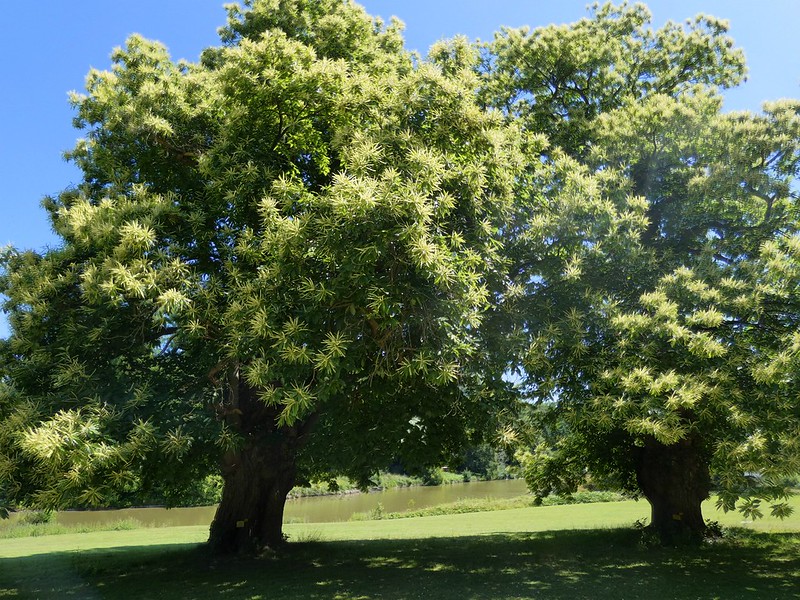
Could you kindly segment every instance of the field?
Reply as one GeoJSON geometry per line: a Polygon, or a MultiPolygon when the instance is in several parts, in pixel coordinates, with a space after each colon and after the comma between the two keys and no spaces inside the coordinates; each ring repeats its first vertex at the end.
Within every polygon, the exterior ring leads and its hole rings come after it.
{"type": "Polygon", "coordinates": [[[137,598],[213,598],[261,600],[292,598],[457,598],[461,600],[484,598],[703,598],[800,598],[800,511],[787,521],[766,520],[742,524],[740,514],[720,515],[708,506],[705,514],[727,526],[738,526],[718,541],[690,549],[652,547],[631,524],[648,513],[646,503],[622,502],[614,503],[542,507],[381,521],[287,525],[286,530],[293,543],[281,554],[246,560],[209,558],[202,545],[208,530],[201,526],[86,533],[0,540],[0,598],[137,598]]]}

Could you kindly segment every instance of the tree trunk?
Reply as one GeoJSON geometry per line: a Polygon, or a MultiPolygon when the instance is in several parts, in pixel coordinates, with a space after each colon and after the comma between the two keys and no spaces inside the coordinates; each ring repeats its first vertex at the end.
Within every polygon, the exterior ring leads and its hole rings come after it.
{"type": "Polygon", "coordinates": [[[268,548],[277,550],[284,542],[282,528],[284,508],[287,495],[295,483],[297,456],[316,420],[315,414],[290,426],[278,426],[279,408],[265,405],[258,397],[258,393],[239,377],[238,367],[228,372],[228,397],[226,402],[217,407],[218,415],[245,440],[243,447],[226,453],[221,460],[221,472],[224,483],[222,498],[210,528],[209,543],[213,552],[219,554],[248,554],[268,548]]]}
{"type": "Polygon", "coordinates": [[[264,444],[254,445],[238,451],[229,453],[224,459],[222,468],[224,483],[222,498],[211,525],[209,542],[214,553],[221,554],[243,554],[256,552],[266,548],[277,549],[284,543],[282,528],[284,508],[288,492],[294,486],[296,450],[291,444],[280,443],[272,445],[264,444]]]}
{"type": "Polygon", "coordinates": [[[701,508],[702,502],[709,497],[711,482],[707,460],[700,439],[695,436],[690,436],[676,444],[667,446],[651,439],[637,453],[637,479],[640,489],[651,505],[651,521],[650,528],[658,534],[662,543],[670,545],[702,540],[706,530],[701,508]]]}

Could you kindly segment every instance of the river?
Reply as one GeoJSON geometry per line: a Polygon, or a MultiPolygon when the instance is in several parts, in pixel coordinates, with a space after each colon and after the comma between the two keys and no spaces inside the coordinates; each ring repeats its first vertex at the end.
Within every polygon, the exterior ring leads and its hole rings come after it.
{"type": "MultiPolygon", "coordinates": [[[[348,521],[353,514],[371,511],[381,505],[385,512],[396,512],[427,507],[469,498],[508,498],[525,494],[527,490],[523,480],[503,480],[499,481],[474,482],[436,486],[418,486],[366,493],[361,493],[291,499],[286,503],[285,522],[317,522],[348,521]]],[[[138,508],[96,511],[64,511],[57,514],[57,522],[66,525],[84,525],[133,519],[146,526],[190,526],[211,524],[216,506],[166,509],[162,508],[138,508]]]]}

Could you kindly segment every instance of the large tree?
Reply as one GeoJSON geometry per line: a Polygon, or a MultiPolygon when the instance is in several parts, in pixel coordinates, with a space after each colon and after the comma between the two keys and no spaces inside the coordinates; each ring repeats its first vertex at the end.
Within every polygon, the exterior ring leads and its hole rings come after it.
{"type": "Polygon", "coordinates": [[[792,369],[797,322],[797,178],[800,161],[800,103],[788,101],[765,105],[763,114],[723,113],[718,89],[740,83],[744,73],[743,57],[727,36],[724,22],[705,17],[651,31],[647,8],[605,5],[575,25],[501,32],[486,49],[484,99],[533,132],[545,132],[551,144],[540,157],[557,176],[554,183],[541,181],[541,175],[519,179],[519,209],[507,233],[511,264],[507,322],[516,357],[508,365],[517,371],[527,399],[537,405],[538,433],[542,442],[526,455],[527,477],[537,493],[575,488],[590,470],[646,497],[652,505],[652,525],[666,541],[701,536],[706,529],[700,507],[716,478],[723,506],[757,514],[759,499],[774,500],[773,513],[785,514],[783,477],[798,472],[797,376],[792,369]]]}
{"type": "Polygon", "coordinates": [[[437,45],[425,61],[404,51],[398,23],[385,26],[352,2],[340,0],[253,0],[230,8],[221,46],[207,49],[197,63],[173,62],[162,45],[135,36],[113,54],[113,69],[89,72],[86,95],[75,95],[76,124],[86,136],[68,156],[85,174],[81,184],[44,203],[62,244],[43,253],[10,251],[5,255],[2,287],[13,333],[3,345],[4,378],[0,404],[0,473],[7,501],[51,507],[101,504],[118,492],[179,487],[218,468],[224,480],[223,497],[210,530],[213,549],[226,553],[281,544],[284,498],[298,478],[340,471],[364,479],[395,457],[410,466],[441,462],[491,419],[485,379],[476,372],[477,331],[490,296],[488,287],[503,258],[498,236],[512,199],[514,173],[521,161],[515,128],[477,105],[476,52],[463,42],[437,45]]]}

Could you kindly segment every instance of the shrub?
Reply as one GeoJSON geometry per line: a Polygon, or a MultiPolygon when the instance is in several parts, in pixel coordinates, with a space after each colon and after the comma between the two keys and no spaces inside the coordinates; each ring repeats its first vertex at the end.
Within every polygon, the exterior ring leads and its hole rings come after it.
{"type": "Polygon", "coordinates": [[[51,511],[30,511],[22,514],[20,521],[21,523],[31,525],[36,525],[50,523],[55,521],[55,513],[51,511]]]}
{"type": "Polygon", "coordinates": [[[467,449],[461,461],[457,466],[456,470],[470,473],[471,479],[494,480],[508,478],[509,475],[506,455],[504,451],[495,449],[487,444],[483,444],[467,449]]]}

